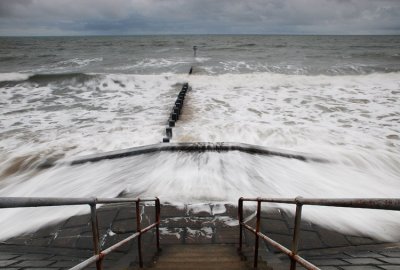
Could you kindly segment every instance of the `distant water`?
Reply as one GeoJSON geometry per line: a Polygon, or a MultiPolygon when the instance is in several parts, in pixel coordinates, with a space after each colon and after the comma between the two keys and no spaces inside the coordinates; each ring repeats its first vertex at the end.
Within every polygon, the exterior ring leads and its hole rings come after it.
{"type": "MultiPolygon", "coordinates": [[[[159,196],[162,200],[177,203],[220,202],[236,202],[240,196],[261,197],[400,197],[400,36],[145,36],[141,37],[76,37],[0,38],[0,196],[14,196],[115,197],[122,193],[132,196],[159,196]],[[187,97],[182,117],[174,131],[173,142],[242,142],[303,152],[330,159],[330,164],[310,163],[277,157],[254,156],[237,152],[225,153],[161,153],[70,167],[62,166],[46,170],[36,170],[37,164],[48,158],[63,160],[77,156],[161,142],[171,107],[183,82],[189,82],[192,88],[187,97]],[[192,45],[199,47],[197,58],[193,57],[192,45]],[[186,75],[191,65],[195,68],[192,76],[186,75]]],[[[356,233],[363,232],[379,238],[400,240],[400,215],[389,211],[360,211],[307,207],[304,211],[306,217],[334,229],[356,233]]],[[[54,209],[26,210],[1,210],[0,238],[6,238],[72,214],[87,208],[66,207],[61,212],[54,209]]]]}

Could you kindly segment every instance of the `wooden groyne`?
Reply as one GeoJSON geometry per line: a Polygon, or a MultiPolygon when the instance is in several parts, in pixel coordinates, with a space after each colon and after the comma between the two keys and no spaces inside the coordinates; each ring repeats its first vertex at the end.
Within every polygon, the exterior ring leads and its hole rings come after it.
{"type": "Polygon", "coordinates": [[[184,101],[186,94],[189,89],[189,87],[188,83],[184,83],[182,88],[180,92],[179,93],[171,112],[170,116],[168,120],[166,131],[166,137],[163,138],[163,142],[166,143],[170,142],[170,140],[172,137],[172,128],[175,127],[176,123],[179,119],[183,108],[184,101]]]}
{"type": "MultiPolygon", "coordinates": [[[[169,143],[173,135],[172,129],[175,127],[176,123],[179,119],[182,111],[183,110],[183,106],[186,94],[189,90],[190,90],[188,82],[184,83],[181,90],[178,95],[174,105],[171,112],[170,117],[169,117],[165,133],[166,137],[162,138],[164,143],[169,143]]],[[[191,75],[193,70],[193,67],[191,67],[188,74],[191,75]]]]}

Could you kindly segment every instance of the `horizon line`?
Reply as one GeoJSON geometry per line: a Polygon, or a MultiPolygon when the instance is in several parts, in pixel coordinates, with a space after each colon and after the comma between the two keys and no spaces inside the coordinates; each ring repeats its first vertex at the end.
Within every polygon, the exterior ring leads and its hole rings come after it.
{"type": "Polygon", "coordinates": [[[94,34],[76,35],[74,34],[70,35],[66,34],[60,35],[0,35],[0,38],[4,38],[11,37],[16,38],[21,37],[113,37],[146,36],[400,36],[400,34],[300,34],[302,33],[282,34],[273,33],[265,34],[256,34],[252,33],[252,34],[244,33],[230,34],[226,33],[210,34],[200,34],[196,33],[190,34],[187,33],[183,34],[162,34],[157,34],[94,34]]]}

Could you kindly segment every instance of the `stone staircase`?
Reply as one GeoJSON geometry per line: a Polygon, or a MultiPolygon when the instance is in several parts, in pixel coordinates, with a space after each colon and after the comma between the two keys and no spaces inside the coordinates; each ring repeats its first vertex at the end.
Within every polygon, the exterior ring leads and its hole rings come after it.
{"type": "MultiPolygon", "coordinates": [[[[234,245],[214,244],[191,245],[185,244],[187,245],[175,245],[163,246],[163,249],[160,255],[151,266],[146,269],[180,270],[188,269],[193,270],[212,270],[223,269],[230,270],[249,269],[253,269],[251,264],[245,260],[245,258],[238,253],[234,245]]],[[[259,269],[267,269],[265,265],[260,265],[259,269]]]]}

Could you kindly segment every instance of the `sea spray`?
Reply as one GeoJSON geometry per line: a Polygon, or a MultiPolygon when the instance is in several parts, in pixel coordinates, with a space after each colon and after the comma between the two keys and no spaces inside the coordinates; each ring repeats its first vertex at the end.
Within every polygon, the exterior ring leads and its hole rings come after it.
{"type": "MultiPolygon", "coordinates": [[[[328,163],[307,162],[280,157],[270,157],[233,152],[224,153],[207,152],[203,153],[158,153],[114,160],[108,160],[80,165],[55,167],[44,171],[36,175],[28,177],[20,174],[0,190],[0,196],[45,196],[68,197],[115,197],[122,193],[126,196],[139,197],[159,197],[163,202],[178,203],[226,202],[236,204],[239,197],[322,197],[329,198],[396,197],[400,184],[387,166],[378,171],[373,168],[362,170],[352,165],[328,163]],[[385,179],[384,187],[381,179],[385,179]]],[[[356,233],[362,228],[362,233],[383,239],[398,239],[398,214],[390,211],[365,211],[319,207],[306,207],[304,213],[306,218],[314,222],[337,230],[356,233]],[[334,214],[336,219],[328,219],[334,214]],[[357,219],[351,218],[357,215],[357,219]]],[[[88,207],[65,207],[62,211],[54,209],[37,210],[25,209],[2,210],[2,220],[0,226],[6,228],[2,233],[3,238],[15,235],[38,227],[47,222],[61,220],[88,207]],[[27,219],[31,220],[28,224],[20,221],[27,219]]]]}

